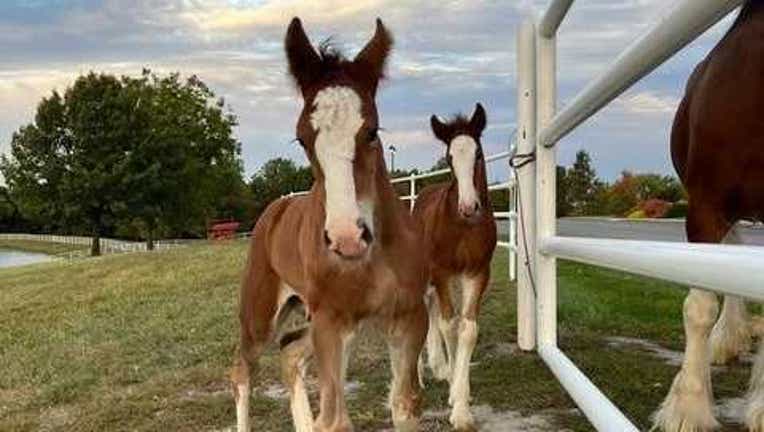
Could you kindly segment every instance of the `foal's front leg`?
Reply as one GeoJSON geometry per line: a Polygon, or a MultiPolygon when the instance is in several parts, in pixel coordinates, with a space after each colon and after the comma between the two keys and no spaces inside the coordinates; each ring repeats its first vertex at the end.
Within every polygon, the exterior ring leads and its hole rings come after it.
{"type": "Polygon", "coordinates": [[[452,410],[449,421],[456,430],[474,430],[474,420],[470,411],[470,362],[478,337],[477,317],[479,312],[481,300],[487,286],[489,276],[488,269],[481,274],[473,276],[466,276],[461,277],[462,293],[462,312],[458,332],[458,347],[456,353],[454,372],[451,384],[449,401],[452,406],[452,410]]]}
{"type": "Polygon", "coordinates": [[[392,322],[388,323],[388,343],[390,351],[391,367],[393,376],[390,395],[390,404],[392,412],[393,422],[396,432],[414,432],[418,430],[421,401],[419,390],[419,371],[417,365],[426,337],[428,325],[428,317],[426,307],[423,302],[407,314],[396,317],[392,322]]]}
{"type": "Polygon", "coordinates": [[[315,423],[315,432],[351,432],[353,428],[346,408],[344,393],[345,368],[347,364],[347,357],[354,325],[347,323],[340,322],[335,314],[317,313],[313,317],[313,325],[312,334],[314,350],[317,365],[320,391],[320,408],[319,415],[315,423]]]}

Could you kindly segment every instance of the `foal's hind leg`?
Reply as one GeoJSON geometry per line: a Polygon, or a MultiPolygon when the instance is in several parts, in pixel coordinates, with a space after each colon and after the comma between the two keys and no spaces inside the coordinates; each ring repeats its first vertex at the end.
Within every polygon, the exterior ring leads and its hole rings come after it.
{"type": "Polygon", "coordinates": [[[390,394],[390,402],[394,427],[397,432],[414,432],[418,430],[421,401],[418,384],[419,380],[417,362],[425,341],[428,324],[427,307],[422,303],[406,314],[399,316],[392,322],[388,324],[387,338],[390,351],[391,367],[393,375],[390,394]]]}
{"type": "MultiPolygon", "coordinates": [[[[712,359],[715,364],[725,364],[740,355],[750,351],[752,342],[751,325],[745,302],[742,298],[728,295],[724,299],[724,304],[720,315],[711,333],[710,340],[712,352],[712,359]]],[[[741,244],[742,240],[737,230],[733,227],[726,237],[724,242],[728,244],[741,244]]]]}
{"type": "MultiPolygon", "coordinates": [[[[708,342],[710,331],[718,312],[718,299],[715,293],[692,288],[685,301],[683,310],[686,339],[685,353],[681,369],[674,381],[668,395],[655,415],[655,426],[668,432],[709,431],[718,427],[713,410],[713,400],[710,369],[710,348],[708,342]]],[[[687,221],[688,239],[693,242],[703,242],[718,243],[723,239],[729,227],[728,223],[724,220],[711,208],[699,208],[692,202],[687,221]]]]}
{"type": "Polygon", "coordinates": [[[470,387],[470,363],[478,337],[478,328],[477,321],[482,297],[486,289],[489,278],[489,269],[480,274],[473,276],[462,276],[462,313],[459,325],[458,346],[455,361],[454,374],[451,383],[449,401],[453,408],[449,419],[455,430],[474,430],[474,421],[470,409],[471,392],[470,387]]]}
{"type": "MultiPolygon", "coordinates": [[[[439,308],[439,303],[435,292],[428,293],[428,302],[427,306],[429,313],[429,323],[427,335],[427,358],[428,364],[435,378],[442,381],[451,379],[451,368],[447,354],[444,350],[444,338],[440,328],[440,324],[441,314],[439,308]]],[[[445,328],[450,332],[450,324],[445,328]]]]}
{"type": "Polygon", "coordinates": [[[282,336],[280,343],[281,347],[281,358],[282,378],[290,393],[290,405],[293,422],[296,432],[313,432],[313,419],[305,383],[305,375],[309,358],[313,355],[313,348],[309,328],[305,327],[282,336]]]}

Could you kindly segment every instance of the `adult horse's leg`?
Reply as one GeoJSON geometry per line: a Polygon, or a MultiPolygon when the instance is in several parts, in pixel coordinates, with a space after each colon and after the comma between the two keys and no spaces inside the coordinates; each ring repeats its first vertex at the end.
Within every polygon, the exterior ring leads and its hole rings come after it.
{"type": "Polygon", "coordinates": [[[444,351],[444,336],[440,329],[440,324],[441,316],[439,303],[436,294],[434,293],[428,293],[428,302],[429,320],[430,324],[428,328],[427,337],[427,356],[428,364],[434,375],[437,380],[451,380],[451,369],[446,351],[444,351]]]}
{"type": "Polygon", "coordinates": [[[345,371],[350,342],[352,338],[354,324],[340,321],[335,313],[319,312],[312,317],[312,338],[317,366],[320,390],[320,411],[314,426],[315,432],[351,432],[353,428],[345,405],[344,386],[345,371]]]}
{"type": "Polygon", "coordinates": [[[458,431],[474,429],[474,421],[470,409],[470,364],[472,356],[478,337],[478,330],[477,319],[483,294],[487,286],[489,278],[489,270],[475,276],[462,276],[461,281],[462,303],[462,313],[459,325],[458,344],[455,361],[454,374],[451,382],[449,400],[453,408],[449,419],[453,427],[458,431]]]}
{"type": "Polygon", "coordinates": [[[426,339],[428,326],[428,315],[425,304],[421,303],[405,314],[397,316],[392,322],[388,323],[387,338],[390,351],[392,378],[390,397],[390,402],[394,427],[397,432],[413,432],[418,431],[421,402],[418,385],[419,381],[419,374],[417,363],[426,339]]]}
{"type": "MultiPolygon", "coordinates": [[[[684,303],[683,311],[686,340],[685,354],[680,372],[676,376],[669,393],[655,416],[656,426],[668,432],[708,431],[718,427],[713,410],[713,400],[710,369],[710,348],[708,342],[709,333],[718,313],[718,300],[716,294],[698,289],[691,289],[684,303]]],[[[687,235],[691,242],[720,243],[729,229],[729,223],[714,209],[702,203],[696,204],[691,201],[691,206],[687,221],[687,235]]]]}
{"type": "MultiPolygon", "coordinates": [[[[452,380],[455,364],[458,338],[458,327],[459,321],[454,309],[451,294],[451,286],[452,280],[445,277],[433,277],[433,284],[436,289],[438,310],[437,325],[441,335],[445,343],[448,362],[446,371],[441,365],[437,365],[429,364],[434,371],[436,367],[440,368],[440,376],[446,375],[449,382],[452,380]]],[[[435,323],[431,321],[431,326],[435,326],[435,323]]]]}
{"type": "MultiPolygon", "coordinates": [[[[710,340],[712,355],[712,359],[715,364],[725,364],[731,360],[736,358],[741,354],[749,352],[751,348],[751,325],[745,302],[741,297],[727,295],[725,297],[721,313],[711,333],[710,340]]],[[[742,244],[742,240],[737,230],[733,227],[723,241],[728,244],[742,244]]]]}

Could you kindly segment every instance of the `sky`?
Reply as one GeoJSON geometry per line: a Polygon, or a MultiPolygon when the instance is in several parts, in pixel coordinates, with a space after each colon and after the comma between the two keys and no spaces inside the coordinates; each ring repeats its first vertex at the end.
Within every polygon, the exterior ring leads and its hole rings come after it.
{"type": "MultiPolygon", "coordinates": [[[[137,76],[145,67],[162,74],[177,71],[186,76],[196,74],[226,101],[241,123],[234,131],[241,142],[246,176],[250,176],[269,159],[284,156],[306,164],[301,148],[293,141],[295,122],[303,104],[288,74],[282,42],[290,18],[299,16],[314,44],[329,37],[352,58],[373,34],[375,17],[381,17],[395,37],[395,49],[389,61],[388,77],[377,97],[383,142],[397,146],[396,168],[429,168],[445,151],[428,129],[431,114],[445,116],[458,112],[471,113],[477,101],[483,102],[488,114],[488,128],[482,140],[486,155],[506,150],[515,124],[516,32],[523,19],[540,16],[550,0],[76,0],[2,0],[0,10],[0,153],[8,152],[13,131],[32,121],[37,103],[54,89],[64,91],[79,75],[92,71],[137,76]]],[[[578,149],[589,151],[600,177],[612,181],[624,170],[672,174],[668,139],[673,116],[690,72],[722,36],[734,17],[728,17],[559,143],[559,162],[570,165],[578,149]]],[[[559,106],[560,108],[675,4],[664,0],[582,0],[574,4],[559,34],[558,57],[559,106]]],[[[505,177],[507,165],[498,162],[488,168],[491,180],[505,177]]]]}

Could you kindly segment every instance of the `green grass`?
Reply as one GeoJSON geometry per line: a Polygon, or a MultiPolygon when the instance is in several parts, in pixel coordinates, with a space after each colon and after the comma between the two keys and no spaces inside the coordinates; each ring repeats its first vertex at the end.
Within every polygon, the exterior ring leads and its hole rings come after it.
{"type": "MultiPolygon", "coordinates": [[[[238,242],[220,245],[196,245],[162,252],[117,255],[71,262],[55,262],[0,271],[0,431],[206,431],[227,428],[235,423],[235,412],[225,376],[232,359],[237,331],[235,318],[237,289],[245,258],[246,244],[238,242]]],[[[682,347],[681,304],[686,290],[652,280],[563,261],[560,266],[560,345],[642,429],[665,393],[677,369],[643,352],[609,346],[603,338],[614,335],[646,338],[678,350],[682,347]]],[[[593,430],[582,416],[569,411],[575,406],[534,353],[508,353],[507,344],[515,342],[515,287],[506,282],[505,252],[496,255],[493,284],[480,319],[480,337],[472,375],[473,404],[524,413],[555,412],[556,427],[579,431],[593,430]]],[[[372,431],[391,426],[385,404],[389,376],[387,357],[379,337],[372,336],[359,339],[348,376],[362,385],[348,402],[357,431],[372,431]]],[[[254,431],[289,431],[290,419],[286,401],[266,398],[261,391],[279,382],[274,353],[269,353],[253,383],[254,431]]],[[[739,396],[746,385],[748,368],[734,365],[714,377],[717,397],[739,396]]],[[[447,386],[428,379],[425,408],[440,411],[447,407],[447,386]]],[[[443,419],[428,420],[426,431],[449,430],[443,419]]]]}
{"type": "Polygon", "coordinates": [[[90,248],[86,246],[80,245],[74,245],[61,243],[27,240],[12,240],[0,239],[0,249],[8,249],[34,253],[40,253],[52,255],[66,254],[71,252],[86,251],[90,248]]]}

